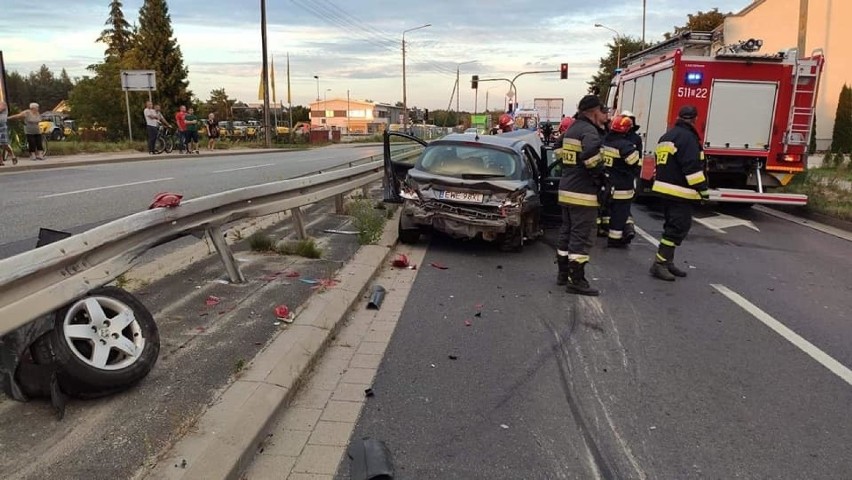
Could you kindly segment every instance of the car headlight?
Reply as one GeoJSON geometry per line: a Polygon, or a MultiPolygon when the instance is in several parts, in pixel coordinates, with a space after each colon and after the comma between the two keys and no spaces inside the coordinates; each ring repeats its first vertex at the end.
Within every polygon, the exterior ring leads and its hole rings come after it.
{"type": "Polygon", "coordinates": [[[404,199],[411,200],[419,200],[420,198],[416,191],[411,189],[407,187],[403,187],[400,192],[400,197],[404,199]]]}

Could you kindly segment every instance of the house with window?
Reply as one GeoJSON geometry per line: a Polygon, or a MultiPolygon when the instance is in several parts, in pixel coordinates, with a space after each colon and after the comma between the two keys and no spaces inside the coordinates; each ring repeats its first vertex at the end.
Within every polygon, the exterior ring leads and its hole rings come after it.
{"type": "MultiPolygon", "coordinates": [[[[826,59],[816,111],[817,132],[816,136],[818,149],[827,149],[830,145],[839,94],[844,84],[852,84],[852,64],[849,60],[852,31],[848,24],[852,16],[852,0],[809,0],[806,43],[805,51],[798,56],[809,56],[815,50],[820,49],[824,52],[826,59]]],[[[763,41],[762,53],[772,53],[797,48],[800,0],[755,0],[740,12],[728,16],[721,27],[723,44],[732,44],[755,38],[763,41]]]]}
{"type": "Polygon", "coordinates": [[[340,130],[345,133],[360,134],[371,134],[380,133],[389,128],[389,124],[398,123],[397,117],[402,114],[402,108],[366,101],[342,98],[331,98],[313,102],[309,105],[312,129],[333,129],[340,130]]]}

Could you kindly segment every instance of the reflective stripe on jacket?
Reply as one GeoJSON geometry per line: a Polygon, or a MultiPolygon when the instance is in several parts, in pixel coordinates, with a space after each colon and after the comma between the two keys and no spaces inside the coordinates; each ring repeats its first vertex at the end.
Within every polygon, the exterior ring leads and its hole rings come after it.
{"type": "Polygon", "coordinates": [[[593,124],[584,116],[580,115],[556,143],[555,155],[562,160],[563,166],[559,187],[558,202],[563,205],[573,205],[591,207],[597,207],[598,179],[603,173],[603,162],[601,154],[601,147],[604,131],[593,124]]]}
{"type": "Polygon", "coordinates": [[[678,120],[676,124],[660,138],[656,151],[656,163],[655,176],[652,191],[660,195],[687,200],[700,200],[701,196],[699,192],[706,191],[708,186],[704,171],[705,165],[703,151],[697,131],[692,125],[682,120],[678,120]]]}

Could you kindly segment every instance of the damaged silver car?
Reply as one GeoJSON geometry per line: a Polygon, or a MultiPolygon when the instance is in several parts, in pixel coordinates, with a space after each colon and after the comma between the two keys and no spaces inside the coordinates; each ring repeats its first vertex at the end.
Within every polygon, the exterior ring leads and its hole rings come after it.
{"type": "Polygon", "coordinates": [[[533,240],[542,235],[541,216],[543,206],[541,192],[542,176],[539,172],[544,165],[543,147],[535,132],[520,131],[497,135],[477,135],[453,134],[428,143],[414,137],[398,133],[385,133],[385,202],[403,203],[399,226],[399,239],[404,243],[416,243],[424,231],[435,230],[460,239],[482,238],[487,241],[498,242],[503,250],[520,251],[526,241],[533,240]],[[389,141],[394,135],[421,143],[425,148],[413,163],[391,159],[389,141]]]}

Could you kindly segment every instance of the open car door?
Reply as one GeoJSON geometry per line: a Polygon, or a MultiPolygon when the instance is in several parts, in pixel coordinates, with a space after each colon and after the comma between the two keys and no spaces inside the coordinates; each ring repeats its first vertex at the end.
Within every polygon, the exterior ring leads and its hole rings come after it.
{"type": "Polygon", "coordinates": [[[559,183],[562,172],[562,166],[561,161],[555,158],[553,145],[545,145],[541,147],[539,171],[539,182],[542,210],[542,219],[550,221],[555,220],[561,221],[561,210],[558,203],[558,197],[559,183]]]}
{"type": "Polygon", "coordinates": [[[423,147],[427,146],[427,142],[417,137],[402,133],[385,131],[383,135],[383,154],[384,166],[383,189],[383,200],[387,203],[403,203],[403,199],[400,195],[400,189],[401,183],[405,180],[407,173],[414,165],[423,148],[407,149],[402,153],[393,153],[400,148],[392,149],[391,142],[392,137],[400,137],[401,141],[397,145],[404,146],[406,142],[414,142],[423,147]]]}

